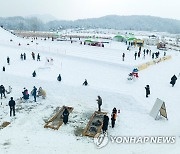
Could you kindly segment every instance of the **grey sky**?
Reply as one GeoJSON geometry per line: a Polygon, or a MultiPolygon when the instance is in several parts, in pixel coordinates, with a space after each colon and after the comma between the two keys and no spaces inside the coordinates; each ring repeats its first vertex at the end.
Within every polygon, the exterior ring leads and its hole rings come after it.
{"type": "Polygon", "coordinates": [[[180,20],[180,10],[179,8],[180,4],[180,0],[0,0],[0,17],[15,16],[26,16],[34,14],[49,14],[59,19],[73,20],[77,19],[97,17],[108,15],[116,15],[114,14],[121,15],[147,15],[163,17],[167,18],[171,18],[180,20]]]}

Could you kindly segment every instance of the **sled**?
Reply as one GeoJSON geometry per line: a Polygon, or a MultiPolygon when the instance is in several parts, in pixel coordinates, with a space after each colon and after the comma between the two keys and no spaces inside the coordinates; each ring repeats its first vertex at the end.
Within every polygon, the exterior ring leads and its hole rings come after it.
{"type": "Polygon", "coordinates": [[[22,103],[33,103],[34,101],[27,99],[26,100],[21,97],[15,100],[16,101],[21,104],[22,103]]]}
{"type": "Polygon", "coordinates": [[[134,78],[133,74],[131,73],[130,73],[127,78],[127,80],[133,80],[134,78]]]}
{"type": "Polygon", "coordinates": [[[63,123],[63,115],[62,115],[66,107],[68,110],[70,114],[73,110],[73,107],[70,107],[64,106],[58,111],[57,112],[54,116],[49,119],[51,120],[47,120],[49,121],[44,125],[44,128],[50,128],[56,130],[58,130],[63,123]]]}
{"type": "Polygon", "coordinates": [[[103,112],[95,111],[93,115],[91,117],[86,127],[83,132],[83,136],[86,136],[93,137],[98,133],[100,133],[102,128],[103,124],[104,115],[107,115],[107,112],[103,112]]]}
{"type": "Polygon", "coordinates": [[[4,122],[0,125],[0,129],[2,129],[6,127],[11,123],[9,122],[4,122]]]}

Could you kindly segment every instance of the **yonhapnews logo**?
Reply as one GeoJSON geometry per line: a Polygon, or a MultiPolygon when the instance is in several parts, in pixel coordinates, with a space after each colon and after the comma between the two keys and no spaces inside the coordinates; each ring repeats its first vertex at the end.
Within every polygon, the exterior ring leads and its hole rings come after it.
{"type": "Polygon", "coordinates": [[[99,148],[105,147],[110,141],[113,145],[113,143],[122,144],[144,144],[148,143],[153,144],[174,144],[176,141],[176,137],[174,136],[143,136],[145,137],[140,136],[136,137],[130,136],[108,136],[107,133],[103,134],[97,133],[94,138],[94,142],[98,149],[99,148]]]}
{"type": "Polygon", "coordinates": [[[94,142],[97,147],[97,148],[101,148],[107,145],[109,141],[109,137],[108,137],[107,133],[103,134],[97,133],[94,137],[94,142]]]}

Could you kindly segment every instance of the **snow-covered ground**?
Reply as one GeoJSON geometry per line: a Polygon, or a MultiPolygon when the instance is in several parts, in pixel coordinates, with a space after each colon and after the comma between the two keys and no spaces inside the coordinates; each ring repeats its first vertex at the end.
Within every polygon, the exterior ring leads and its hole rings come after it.
{"type": "MultiPolygon", "coordinates": [[[[0,111],[0,124],[7,121],[12,123],[5,128],[0,130],[0,153],[19,154],[29,153],[46,154],[53,153],[51,154],[61,153],[66,154],[70,153],[75,154],[88,153],[86,154],[97,153],[109,154],[112,153],[135,154],[152,154],[156,153],[173,154],[178,154],[180,150],[180,137],[179,139],[180,117],[179,113],[180,105],[179,101],[180,83],[178,80],[174,88],[169,83],[171,78],[175,73],[177,77],[180,72],[180,56],[178,51],[167,51],[167,55],[171,55],[173,59],[151,66],[145,70],[139,72],[139,78],[135,81],[128,81],[127,76],[135,66],[151,60],[151,56],[147,55],[145,59],[141,58],[134,60],[134,53],[139,48],[132,48],[130,52],[126,50],[126,45],[122,43],[112,41],[108,44],[105,44],[105,48],[80,45],[79,42],[69,43],[71,42],[62,42],[47,40],[46,41],[38,39],[33,42],[29,39],[25,39],[19,38],[0,28],[0,68],[7,67],[5,72],[0,71],[0,84],[3,84],[7,89],[10,84],[13,88],[11,94],[1,100],[0,111]],[[106,111],[110,117],[113,107],[121,110],[116,122],[115,128],[109,127],[108,134],[114,136],[176,136],[176,144],[121,144],[111,143],[99,150],[94,143],[92,138],[82,136],[81,133],[86,126],[90,117],[97,109],[96,99],[99,94],[103,100],[102,111],[106,111]],[[47,96],[45,100],[38,98],[36,103],[21,103],[16,101],[16,117],[9,117],[9,110],[8,101],[12,95],[15,100],[22,96],[22,91],[25,86],[30,92],[35,84],[36,87],[41,87],[46,90],[47,96]],[[53,115],[54,111],[57,107],[61,107],[64,105],[75,107],[73,111],[70,115],[68,125],[62,125],[58,131],[44,128],[45,122],[53,115]],[[166,104],[168,119],[154,120],[149,114],[155,102],[156,98],[162,99],[166,104]],[[31,52],[40,53],[41,61],[39,62],[32,60],[31,56],[31,52]],[[145,85],[150,84],[151,94],[149,98],[145,98],[145,85]],[[27,61],[20,61],[20,53],[26,53],[27,57],[27,61]],[[45,58],[53,58],[53,65],[48,65],[45,58]],[[82,86],[84,79],[88,80],[89,86],[86,87],[82,86]],[[62,77],[62,83],[56,80],[59,73],[62,77]],[[32,72],[36,69],[37,77],[33,79],[32,72]],[[10,58],[10,65],[7,65],[6,60],[8,55],[10,58]],[[126,54],[125,61],[122,61],[122,53],[126,54]],[[21,42],[21,46],[17,45],[21,42]]],[[[146,46],[145,49],[151,49],[153,53],[158,50],[152,46],[146,46]]],[[[160,56],[163,56],[163,51],[160,51],[160,56]]],[[[30,100],[34,100],[31,95],[30,100]]]]}

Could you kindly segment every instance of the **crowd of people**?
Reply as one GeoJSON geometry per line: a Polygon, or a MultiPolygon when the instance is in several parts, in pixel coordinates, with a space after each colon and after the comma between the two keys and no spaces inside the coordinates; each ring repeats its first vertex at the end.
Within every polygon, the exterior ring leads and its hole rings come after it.
{"type": "MultiPolygon", "coordinates": [[[[149,49],[144,49],[142,52],[142,48],[143,47],[139,46],[139,50],[134,52],[134,60],[137,60],[137,58],[141,58],[141,56],[144,60],[146,56],[147,55],[151,56],[152,59],[156,59],[159,58],[160,54],[160,52],[159,51],[155,52],[153,52],[149,49]]],[[[122,53],[122,61],[125,61],[125,53],[122,53]]],[[[166,53],[165,50],[163,56],[166,56],[166,53]]],[[[130,50],[130,48],[128,45],[127,50],[130,50]]]]}

